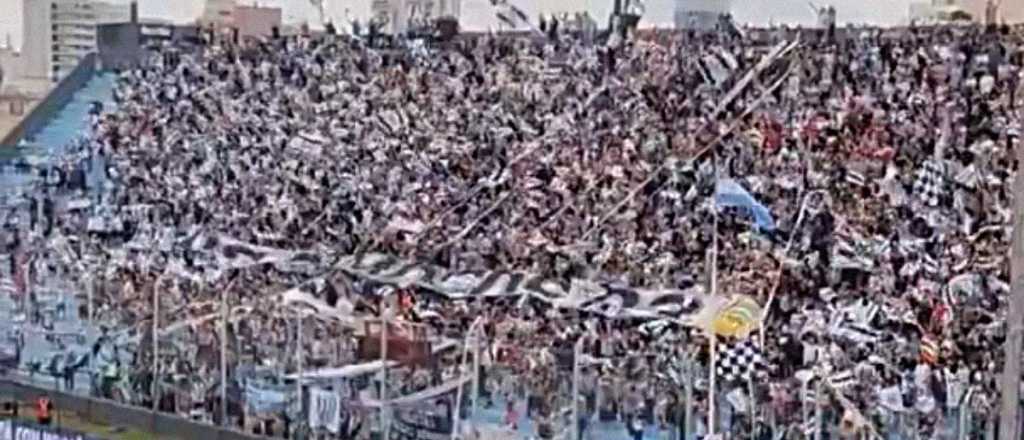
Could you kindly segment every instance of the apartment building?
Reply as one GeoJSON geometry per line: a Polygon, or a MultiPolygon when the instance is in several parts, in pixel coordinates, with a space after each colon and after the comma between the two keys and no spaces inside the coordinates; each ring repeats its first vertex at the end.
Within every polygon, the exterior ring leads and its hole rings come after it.
{"type": "Polygon", "coordinates": [[[202,16],[199,21],[202,25],[234,26],[234,21],[235,9],[237,5],[236,0],[206,0],[202,16]]]}
{"type": "Polygon", "coordinates": [[[237,29],[239,37],[260,37],[272,35],[274,29],[282,30],[283,12],[281,8],[261,6],[257,1],[243,3],[235,0],[206,0],[204,10],[199,22],[202,26],[211,26],[221,29],[237,29]]]}
{"type": "Polygon", "coordinates": [[[130,21],[137,8],[134,3],[112,3],[90,0],[23,0],[24,23],[23,28],[22,73],[28,78],[47,78],[53,81],[57,81],[70,72],[86,54],[97,51],[97,26],[103,24],[130,21]]]}

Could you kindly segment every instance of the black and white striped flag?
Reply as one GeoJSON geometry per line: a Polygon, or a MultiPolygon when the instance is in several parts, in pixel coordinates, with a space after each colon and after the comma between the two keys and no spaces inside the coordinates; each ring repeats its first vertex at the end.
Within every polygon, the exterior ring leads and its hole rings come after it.
{"type": "Polygon", "coordinates": [[[698,59],[698,65],[702,74],[708,82],[716,86],[720,86],[732,76],[739,68],[739,64],[734,56],[723,48],[714,48],[712,52],[705,55],[698,59]]]}
{"type": "Polygon", "coordinates": [[[491,3],[495,10],[496,17],[503,23],[513,29],[520,29],[526,27],[532,27],[526,13],[521,9],[505,0],[491,0],[491,3]]]}
{"type": "Polygon", "coordinates": [[[866,183],[866,179],[861,173],[851,170],[846,170],[845,175],[845,179],[846,183],[858,187],[864,187],[866,183]]]}
{"type": "Polygon", "coordinates": [[[851,322],[842,322],[832,327],[830,332],[832,337],[839,339],[851,341],[857,343],[870,343],[877,342],[881,337],[881,332],[864,324],[851,322]]]}

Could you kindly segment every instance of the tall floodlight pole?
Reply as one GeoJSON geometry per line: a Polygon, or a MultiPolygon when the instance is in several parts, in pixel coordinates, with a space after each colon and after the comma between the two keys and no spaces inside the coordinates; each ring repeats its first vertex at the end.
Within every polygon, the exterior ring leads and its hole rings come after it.
{"type": "MultiPolygon", "coordinates": [[[[1012,241],[1011,248],[1011,293],[1007,323],[1007,332],[1002,389],[1002,407],[1000,417],[1000,440],[1019,440],[1018,428],[1021,364],[1022,334],[1024,327],[1024,174],[1018,169],[1013,188],[1014,200],[1012,241]]],[[[1018,164],[1024,164],[1024,145],[1017,145],[1016,152],[1018,164]]]]}

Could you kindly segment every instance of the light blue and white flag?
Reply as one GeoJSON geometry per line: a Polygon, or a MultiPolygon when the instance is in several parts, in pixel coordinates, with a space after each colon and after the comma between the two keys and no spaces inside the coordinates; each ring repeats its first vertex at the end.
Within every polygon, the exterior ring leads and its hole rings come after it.
{"type": "Polygon", "coordinates": [[[730,206],[743,208],[749,211],[758,227],[762,230],[775,230],[775,225],[774,220],[768,208],[755,199],[749,192],[738,183],[731,179],[722,179],[717,182],[715,197],[715,202],[721,206],[730,206]]]}

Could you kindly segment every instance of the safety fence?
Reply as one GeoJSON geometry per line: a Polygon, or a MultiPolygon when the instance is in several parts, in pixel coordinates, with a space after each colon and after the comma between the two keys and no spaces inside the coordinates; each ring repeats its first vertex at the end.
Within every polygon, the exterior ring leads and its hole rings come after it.
{"type": "Polygon", "coordinates": [[[68,429],[57,427],[46,426],[21,420],[7,419],[0,419],[0,440],[101,440],[96,437],[90,436],[86,434],[68,429]]]}
{"type": "MultiPolygon", "coordinates": [[[[31,402],[42,396],[48,397],[56,409],[75,412],[79,417],[90,422],[102,425],[131,427],[148,433],[158,438],[204,439],[221,440],[252,440],[258,438],[233,430],[196,422],[171,414],[151,411],[144,408],[124,405],[111,401],[67,393],[39,386],[29,385],[13,379],[5,378],[0,380],[0,395],[20,401],[31,402]]],[[[35,428],[29,429],[32,425],[16,422],[17,426],[25,427],[15,431],[19,435],[9,438],[20,440],[44,439],[51,440],[75,439],[88,437],[50,437],[48,433],[40,437],[22,437],[20,432],[30,433],[41,430],[35,428]]],[[[7,440],[4,434],[0,431],[0,440],[7,440]]],[[[62,430],[51,431],[45,431],[54,433],[62,430]]]]}
{"type": "MultiPolygon", "coordinates": [[[[602,378],[596,386],[574,386],[573,373],[560,373],[553,395],[542,396],[502,385],[501,369],[487,373],[495,380],[481,385],[475,400],[471,392],[462,411],[468,430],[486,438],[497,427],[503,438],[597,439],[622,438],[641,440],[699,440],[713,432],[725,440],[758,439],[856,440],[865,439],[902,440],[937,439],[954,440],[994,440],[997,436],[998,417],[992,406],[998,396],[990,396],[968,387],[944,405],[915,400],[912,392],[905,394],[906,406],[892,408],[893,401],[867,408],[853,406],[843,392],[823,382],[808,386],[796,385],[786,390],[753,381],[737,386],[720,387],[713,399],[708,399],[707,369],[696,363],[674,379],[675,385],[646,388],[646,393],[632,393],[614,382],[628,381],[628,376],[602,378]],[[709,405],[715,408],[713,415],[709,414],[709,405]]],[[[870,400],[876,403],[879,396],[873,395],[870,400]]]]}

